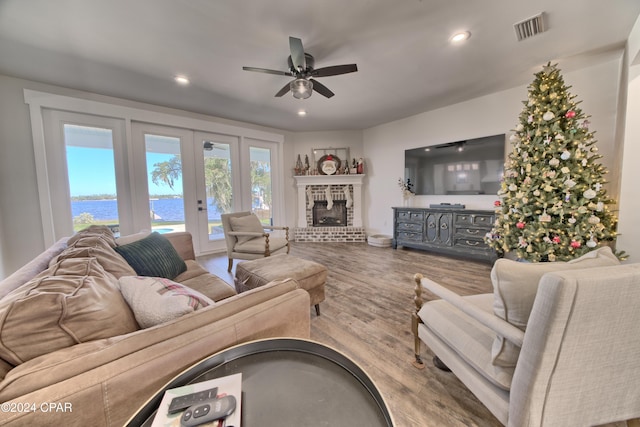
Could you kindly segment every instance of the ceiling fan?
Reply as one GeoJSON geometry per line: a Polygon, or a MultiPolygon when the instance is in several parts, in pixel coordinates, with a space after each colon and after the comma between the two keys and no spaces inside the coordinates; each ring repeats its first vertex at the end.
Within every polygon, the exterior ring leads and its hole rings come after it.
{"type": "Polygon", "coordinates": [[[311,96],[313,90],[328,98],[334,97],[334,93],[323,84],[314,79],[315,78],[332,76],[354,72],[358,71],[356,64],[350,64],[324,67],[318,69],[314,69],[315,60],[313,56],[305,52],[303,46],[301,39],[293,37],[289,37],[290,50],[291,54],[288,58],[289,71],[282,71],[251,67],[243,67],[243,70],[294,77],[296,78],[286,85],[276,93],[275,97],[280,97],[291,91],[294,97],[300,99],[305,99],[311,96]]]}

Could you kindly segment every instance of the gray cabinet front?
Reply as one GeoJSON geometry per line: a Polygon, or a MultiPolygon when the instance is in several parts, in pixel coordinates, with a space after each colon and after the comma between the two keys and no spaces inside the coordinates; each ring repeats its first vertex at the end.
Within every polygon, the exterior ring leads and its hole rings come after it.
{"type": "Polygon", "coordinates": [[[438,245],[451,245],[451,222],[452,214],[449,212],[425,212],[426,218],[426,230],[425,243],[428,243],[438,245]]]}
{"type": "Polygon", "coordinates": [[[495,253],[484,241],[484,236],[492,229],[495,217],[493,211],[457,209],[406,208],[393,208],[394,214],[394,225],[393,248],[400,246],[415,248],[491,261],[496,259],[495,253]]]}

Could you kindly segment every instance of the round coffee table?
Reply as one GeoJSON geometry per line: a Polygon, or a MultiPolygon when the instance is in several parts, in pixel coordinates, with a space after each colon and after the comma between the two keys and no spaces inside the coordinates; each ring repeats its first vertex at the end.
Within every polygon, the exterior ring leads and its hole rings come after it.
{"type": "Polygon", "coordinates": [[[254,341],[230,348],[207,358],[182,373],[161,390],[129,421],[128,426],[150,426],[166,389],[173,388],[242,372],[242,426],[249,427],[315,426],[320,425],[335,426],[393,426],[393,420],[381,395],[369,377],[356,363],[337,351],[319,343],[307,340],[282,338],[254,341]]]}

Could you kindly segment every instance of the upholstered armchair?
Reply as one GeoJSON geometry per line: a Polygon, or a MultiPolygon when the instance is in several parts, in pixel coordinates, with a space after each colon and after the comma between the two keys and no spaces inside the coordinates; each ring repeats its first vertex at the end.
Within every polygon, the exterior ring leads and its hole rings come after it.
{"type": "Polygon", "coordinates": [[[289,227],[281,226],[263,225],[254,213],[250,212],[234,212],[236,213],[222,214],[221,217],[225,237],[229,261],[228,266],[228,271],[231,272],[233,265],[233,259],[239,259],[250,260],[265,257],[278,253],[289,253],[290,248],[289,239],[289,227]],[[271,237],[267,230],[285,230],[285,237],[271,237]]]}
{"type": "Polygon", "coordinates": [[[435,356],[433,362],[436,367],[451,371],[504,425],[512,427],[571,426],[599,425],[626,420],[628,426],[636,426],[640,413],[640,264],[621,265],[607,246],[569,262],[524,263],[503,259],[496,260],[491,274],[494,290],[493,294],[461,296],[419,274],[415,276],[415,311],[412,318],[415,337],[415,367],[424,367],[420,353],[420,343],[425,342],[435,356]],[[426,290],[440,298],[425,303],[426,290]]]}

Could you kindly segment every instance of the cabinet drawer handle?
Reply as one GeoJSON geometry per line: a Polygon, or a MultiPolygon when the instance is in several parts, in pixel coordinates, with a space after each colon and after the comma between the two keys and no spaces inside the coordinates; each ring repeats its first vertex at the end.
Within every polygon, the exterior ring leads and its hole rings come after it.
{"type": "Polygon", "coordinates": [[[476,235],[480,233],[480,230],[467,229],[467,233],[476,235]]]}
{"type": "Polygon", "coordinates": [[[465,241],[468,246],[476,246],[480,244],[482,242],[474,241],[469,241],[467,240],[465,241]]]}
{"type": "Polygon", "coordinates": [[[487,220],[486,219],[485,217],[479,217],[478,220],[483,222],[487,220]]]}
{"type": "Polygon", "coordinates": [[[441,229],[447,229],[448,227],[449,226],[445,223],[444,223],[442,224],[441,225],[441,229]]]}
{"type": "Polygon", "coordinates": [[[428,227],[432,229],[435,228],[435,223],[431,222],[428,224],[428,227]]]}

